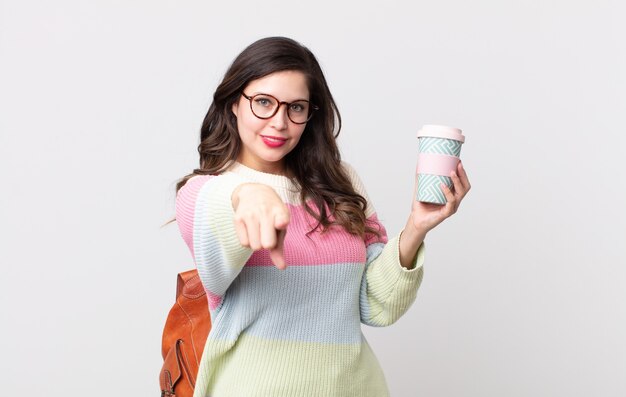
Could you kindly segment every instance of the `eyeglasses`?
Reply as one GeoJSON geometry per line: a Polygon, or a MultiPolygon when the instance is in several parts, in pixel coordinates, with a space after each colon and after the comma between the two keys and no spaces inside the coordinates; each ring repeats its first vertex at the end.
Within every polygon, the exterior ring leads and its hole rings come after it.
{"type": "Polygon", "coordinates": [[[287,114],[289,119],[295,124],[303,124],[310,120],[314,113],[319,108],[306,100],[299,100],[292,102],[279,101],[278,99],[268,94],[259,93],[252,96],[249,96],[242,92],[242,96],[249,100],[252,113],[258,118],[263,119],[268,119],[274,116],[278,111],[281,105],[287,105],[287,114]]]}

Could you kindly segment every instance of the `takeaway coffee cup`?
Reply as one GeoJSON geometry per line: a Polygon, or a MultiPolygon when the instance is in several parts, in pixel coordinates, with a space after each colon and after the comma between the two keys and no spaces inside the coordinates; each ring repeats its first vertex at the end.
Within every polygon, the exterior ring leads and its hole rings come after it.
{"type": "Polygon", "coordinates": [[[453,183],[449,176],[451,171],[456,171],[459,162],[461,147],[465,140],[460,129],[441,125],[424,125],[417,133],[419,145],[417,171],[417,201],[444,205],[447,201],[439,184],[444,183],[452,189],[453,183]]]}

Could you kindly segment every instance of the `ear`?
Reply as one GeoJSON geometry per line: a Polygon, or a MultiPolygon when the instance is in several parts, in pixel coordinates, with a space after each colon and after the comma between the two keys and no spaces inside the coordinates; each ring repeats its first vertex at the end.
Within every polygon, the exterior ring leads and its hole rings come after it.
{"type": "Polygon", "coordinates": [[[235,116],[236,118],[237,116],[238,106],[239,102],[238,101],[234,103],[233,104],[231,108],[231,110],[235,116]]]}

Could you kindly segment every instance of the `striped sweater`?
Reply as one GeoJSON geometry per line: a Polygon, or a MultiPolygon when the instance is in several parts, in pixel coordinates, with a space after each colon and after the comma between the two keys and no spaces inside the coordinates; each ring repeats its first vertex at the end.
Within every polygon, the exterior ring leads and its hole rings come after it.
{"type": "Polygon", "coordinates": [[[235,163],[227,171],[217,176],[194,176],[178,192],[176,200],[176,218],[183,238],[190,250],[207,293],[212,324],[201,361],[193,397],[267,397],[296,396],[379,397],[389,395],[383,373],[361,330],[361,323],[373,326],[385,326],[393,323],[406,312],[414,300],[421,281],[424,250],[423,244],[410,271],[399,264],[399,235],[388,241],[384,227],[379,222],[360,180],[352,168],[344,164],[356,190],[368,200],[366,216],[381,229],[381,236],[356,237],[337,226],[323,233],[306,234],[316,222],[303,208],[297,185],[287,177],[263,173],[235,163]],[[282,272],[273,266],[267,250],[252,251],[239,243],[234,227],[231,194],[237,186],[248,181],[271,185],[290,209],[290,219],[284,243],[284,254],[288,268],[282,272]]]}

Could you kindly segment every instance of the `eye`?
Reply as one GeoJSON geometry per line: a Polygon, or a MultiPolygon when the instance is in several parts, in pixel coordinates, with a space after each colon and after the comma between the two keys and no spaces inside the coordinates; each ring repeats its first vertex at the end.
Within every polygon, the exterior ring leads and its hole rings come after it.
{"type": "Polygon", "coordinates": [[[274,105],[274,101],[271,98],[263,96],[258,96],[254,98],[255,103],[260,106],[263,107],[271,107],[274,105]]]}
{"type": "Polygon", "coordinates": [[[306,112],[307,108],[307,104],[304,102],[297,102],[292,104],[291,103],[290,110],[297,113],[299,113],[306,112]]]}
{"type": "Polygon", "coordinates": [[[261,94],[260,94],[254,97],[254,106],[261,108],[266,108],[270,109],[276,106],[276,100],[270,96],[261,94]]]}

